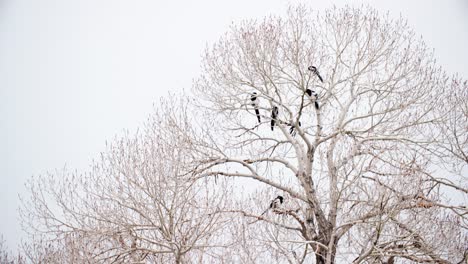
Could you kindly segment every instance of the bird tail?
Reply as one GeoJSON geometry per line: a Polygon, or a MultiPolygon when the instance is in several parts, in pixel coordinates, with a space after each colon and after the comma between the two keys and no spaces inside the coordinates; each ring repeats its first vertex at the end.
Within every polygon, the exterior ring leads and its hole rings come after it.
{"type": "Polygon", "coordinates": [[[317,75],[320,81],[323,83],[323,79],[317,72],[317,75]]]}
{"type": "Polygon", "coordinates": [[[271,130],[274,131],[275,121],[273,120],[271,120],[271,130]]]}
{"type": "Polygon", "coordinates": [[[258,108],[256,108],[255,111],[257,118],[259,123],[261,123],[260,113],[258,108]]]}
{"type": "Polygon", "coordinates": [[[315,107],[318,111],[319,108],[319,104],[318,101],[315,101],[314,105],[315,103],[315,107]]]}

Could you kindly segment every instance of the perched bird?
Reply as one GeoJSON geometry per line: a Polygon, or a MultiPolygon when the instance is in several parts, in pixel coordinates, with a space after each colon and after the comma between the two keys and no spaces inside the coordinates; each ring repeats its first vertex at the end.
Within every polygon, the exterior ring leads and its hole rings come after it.
{"type": "MultiPolygon", "coordinates": [[[[295,125],[294,123],[290,123],[290,134],[294,137],[296,134],[295,125]]],[[[301,126],[301,122],[300,121],[296,124],[300,127],[301,126]]]]}
{"type": "Polygon", "coordinates": [[[271,129],[273,132],[275,124],[278,116],[279,110],[277,106],[274,106],[272,110],[271,119],[271,129]]]}
{"type": "Polygon", "coordinates": [[[323,79],[320,75],[316,67],[314,66],[309,66],[308,69],[309,70],[315,74],[319,79],[323,84],[323,79]]]}
{"type": "Polygon", "coordinates": [[[254,107],[257,118],[259,123],[261,123],[260,113],[259,110],[259,105],[257,97],[257,93],[255,92],[253,92],[251,96],[251,105],[254,107]]]}
{"type": "Polygon", "coordinates": [[[270,204],[269,208],[262,213],[263,216],[267,211],[271,209],[272,210],[278,209],[281,204],[283,204],[284,199],[283,196],[279,195],[274,199],[273,199],[271,203],[270,204]]]}
{"type": "Polygon", "coordinates": [[[316,109],[318,110],[319,108],[318,98],[318,94],[314,91],[310,89],[306,89],[306,93],[311,99],[314,103],[316,109]]]}
{"type": "Polygon", "coordinates": [[[270,203],[270,209],[277,209],[281,203],[282,205],[284,200],[283,196],[279,195],[270,203]]]}

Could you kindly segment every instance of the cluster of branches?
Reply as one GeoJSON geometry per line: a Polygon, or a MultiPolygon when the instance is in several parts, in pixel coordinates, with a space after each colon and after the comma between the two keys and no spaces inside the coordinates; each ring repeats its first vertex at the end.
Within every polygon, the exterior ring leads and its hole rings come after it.
{"type": "Polygon", "coordinates": [[[24,226],[34,237],[31,243],[25,245],[27,257],[35,263],[82,263],[113,262],[138,263],[142,262],[163,263],[180,263],[187,259],[203,261],[209,260],[209,255],[205,254],[209,247],[223,247],[227,241],[222,241],[219,232],[227,223],[228,219],[222,219],[215,212],[229,206],[229,200],[222,199],[230,194],[226,185],[222,193],[212,187],[210,182],[189,180],[192,174],[187,168],[193,158],[192,154],[193,138],[186,138],[184,134],[193,131],[186,119],[187,101],[171,100],[162,100],[156,112],[148,121],[146,126],[134,136],[126,136],[109,145],[99,160],[94,163],[88,173],[82,174],[65,170],[34,178],[27,185],[32,196],[24,202],[21,212],[24,226]]]}
{"type": "MultiPolygon", "coordinates": [[[[216,149],[222,150],[206,159],[203,175],[207,177],[215,175],[252,178],[288,195],[301,205],[299,215],[290,219],[301,240],[310,241],[311,247],[303,246],[304,254],[314,255],[316,263],[333,263],[338,256],[348,262],[390,262],[397,258],[418,262],[436,262],[447,263],[462,259],[467,244],[466,227],[467,209],[461,201],[466,201],[466,177],[460,172],[467,166],[467,94],[466,83],[454,76],[451,80],[435,63],[432,55],[401,18],[394,20],[365,8],[332,9],[314,18],[309,10],[299,7],[290,9],[287,19],[268,18],[261,22],[251,21],[232,27],[230,32],[205,53],[203,73],[196,86],[199,95],[212,111],[211,118],[219,120],[227,140],[218,140],[216,149]],[[278,106],[279,131],[273,133],[256,124],[256,119],[246,97],[254,91],[258,97],[260,113],[271,113],[278,106]],[[315,110],[305,96],[307,89],[316,90],[322,106],[315,110]],[[324,84],[316,81],[315,76],[307,70],[310,65],[317,65],[324,80],[324,84]],[[241,165],[245,170],[235,170],[217,167],[225,163],[241,165]],[[458,194],[457,202],[451,202],[442,190],[458,194]],[[286,124],[295,124],[298,137],[292,137],[286,124]],[[439,238],[445,235],[450,243],[439,238]],[[449,166],[457,170],[445,170],[449,166]]],[[[271,121],[270,115],[261,114],[262,120],[271,121]]],[[[282,243],[286,253],[290,245],[282,243]]],[[[294,254],[288,252],[290,259],[294,259],[294,254]]]]}
{"type": "Polygon", "coordinates": [[[318,15],[302,6],[290,7],[286,18],[269,17],[261,21],[246,21],[233,27],[213,47],[206,50],[202,65],[202,74],[195,84],[193,98],[162,100],[142,132],[115,140],[86,173],[59,171],[32,179],[27,185],[32,195],[23,201],[22,216],[24,226],[32,235],[31,242],[25,245],[28,258],[34,262],[80,263],[109,262],[158,263],[174,262],[299,263],[392,263],[399,262],[455,263],[465,260],[468,246],[466,201],[468,190],[466,174],[468,162],[468,83],[457,76],[449,77],[436,65],[432,54],[402,19],[392,19],[369,8],[332,9],[318,15]],[[307,94],[307,89],[316,91],[321,102],[318,108],[307,94]],[[319,69],[323,83],[307,68],[312,65],[319,69]],[[250,99],[255,91],[259,119],[250,99]],[[276,130],[269,129],[275,107],[276,130]],[[283,198],[280,205],[270,202],[279,195],[283,198]]]}
{"type": "Polygon", "coordinates": [[[26,260],[22,254],[19,254],[15,255],[9,251],[6,245],[6,241],[4,240],[2,235],[0,235],[0,263],[5,264],[12,264],[16,263],[19,264],[26,263],[26,260]]]}

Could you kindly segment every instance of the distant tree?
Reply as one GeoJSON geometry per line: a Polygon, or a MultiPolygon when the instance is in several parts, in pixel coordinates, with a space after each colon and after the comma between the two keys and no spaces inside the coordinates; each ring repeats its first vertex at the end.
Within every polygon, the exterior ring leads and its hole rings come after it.
{"type": "Polygon", "coordinates": [[[3,237],[4,236],[0,234],[0,263],[3,264],[21,264],[26,263],[26,260],[21,254],[15,255],[9,251],[5,241],[3,237]]]}
{"type": "Polygon", "coordinates": [[[369,8],[335,8],[316,15],[303,6],[291,7],[286,18],[269,17],[261,21],[246,21],[231,28],[204,56],[201,76],[196,83],[197,103],[212,127],[206,141],[199,147],[200,165],[195,172],[201,178],[220,177],[252,179],[262,184],[257,191],[257,199],[247,200],[243,206],[225,213],[237,213],[246,220],[239,219],[233,231],[243,243],[235,253],[245,261],[272,258],[279,262],[302,263],[396,263],[408,262],[429,263],[453,263],[461,260],[467,246],[467,207],[454,201],[467,201],[466,175],[456,182],[449,181],[446,168],[440,166],[444,160],[459,159],[461,167],[466,166],[467,142],[467,103],[466,84],[455,78],[452,85],[448,77],[435,63],[435,59],[422,40],[416,36],[403,19],[392,19],[369,8]],[[262,215],[263,210],[278,193],[286,197],[282,207],[262,215]],[[256,115],[255,108],[260,110],[260,119],[256,115]],[[255,105],[251,98],[255,91],[255,105]]]}
{"type": "Polygon", "coordinates": [[[227,220],[212,212],[223,209],[229,201],[224,199],[230,192],[216,192],[210,188],[213,184],[188,180],[193,174],[185,167],[192,159],[190,150],[193,138],[186,138],[180,131],[188,132],[192,130],[187,119],[186,104],[178,99],[162,101],[156,112],[145,126],[143,132],[138,132],[134,137],[126,136],[110,144],[99,160],[92,165],[90,172],[84,174],[63,172],[58,172],[32,179],[27,185],[31,194],[30,199],[25,199],[22,208],[22,216],[25,227],[37,237],[24,247],[29,259],[34,263],[141,263],[186,263],[188,259],[206,260],[210,258],[206,252],[212,247],[223,247],[223,241],[219,241],[216,236],[227,220]]]}

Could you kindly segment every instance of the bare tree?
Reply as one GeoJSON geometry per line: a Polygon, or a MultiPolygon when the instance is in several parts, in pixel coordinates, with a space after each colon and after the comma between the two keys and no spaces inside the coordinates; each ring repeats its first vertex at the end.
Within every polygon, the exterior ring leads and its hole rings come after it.
{"type": "Polygon", "coordinates": [[[227,220],[214,212],[223,209],[229,201],[222,198],[230,196],[228,191],[219,192],[213,187],[214,183],[189,180],[193,176],[187,166],[191,163],[192,138],[187,138],[180,131],[187,133],[192,130],[188,121],[186,101],[173,100],[163,100],[144,128],[144,132],[138,132],[134,137],[126,136],[120,139],[116,139],[92,166],[89,173],[81,174],[60,171],[33,179],[27,185],[31,193],[31,198],[23,200],[22,215],[24,225],[36,238],[24,248],[33,263],[79,263],[114,262],[137,263],[143,262],[160,263],[183,263],[195,259],[207,261],[211,257],[206,253],[212,248],[224,247],[219,232],[226,224],[227,220]]]}
{"type": "MultiPolygon", "coordinates": [[[[354,262],[391,263],[397,261],[447,263],[460,261],[468,245],[465,206],[452,203],[440,187],[451,183],[441,179],[446,171],[439,165],[442,151],[466,159],[466,110],[460,119],[457,107],[467,105],[466,85],[451,85],[446,74],[436,65],[432,54],[402,19],[392,19],[369,8],[335,8],[318,15],[301,6],[290,8],[286,18],[267,17],[262,22],[248,21],[232,27],[204,56],[201,76],[196,84],[197,103],[212,126],[204,141],[197,149],[200,164],[195,171],[199,178],[222,177],[259,181],[257,201],[249,200],[243,206],[225,213],[236,214],[251,220],[237,222],[236,237],[244,237],[244,250],[236,253],[247,262],[261,255],[265,248],[269,249],[266,254],[280,262],[301,263],[314,259],[316,263],[354,262]],[[286,198],[286,203],[264,215],[262,211],[279,192],[286,198]],[[440,107],[449,97],[454,99],[448,107],[440,107]],[[443,133],[427,133],[438,129],[443,133]]],[[[461,182],[453,183],[454,189],[466,202],[466,178],[461,182]]]]}
{"type": "Polygon", "coordinates": [[[461,203],[467,199],[466,173],[468,102],[466,82],[456,76],[450,78],[436,64],[432,54],[402,19],[392,19],[369,8],[335,8],[318,15],[302,6],[290,8],[285,18],[269,17],[260,22],[248,21],[232,26],[229,32],[204,54],[202,74],[195,84],[194,99],[163,99],[141,132],[115,140],[86,173],[60,171],[34,178],[27,184],[32,196],[24,200],[21,210],[24,227],[34,236],[24,247],[28,259],[35,263],[93,263],[97,262],[154,263],[218,262],[223,263],[409,263],[457,263],[466,260],[467,236],[467,208],[461,203]]]}
{"type": "Polygon", "coordinates": [[[16,256],[8,250],[8,247],[6,246],[6,242],[3,238],[3,235],[0,234],[0,263],[5,264],[15,264],[13,263],[19,264],[26,263],[26,259],[20,254],[16,255],[16,256]]]}

